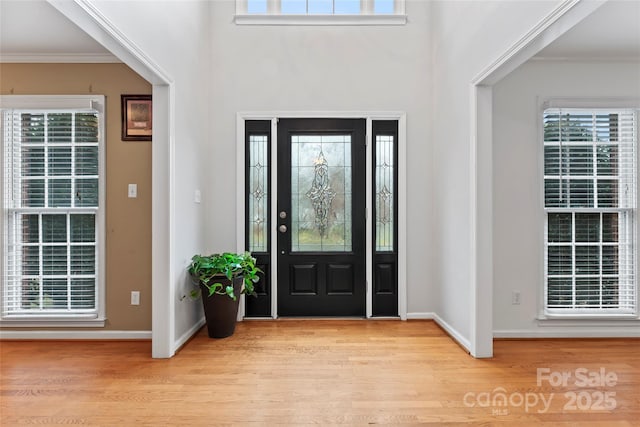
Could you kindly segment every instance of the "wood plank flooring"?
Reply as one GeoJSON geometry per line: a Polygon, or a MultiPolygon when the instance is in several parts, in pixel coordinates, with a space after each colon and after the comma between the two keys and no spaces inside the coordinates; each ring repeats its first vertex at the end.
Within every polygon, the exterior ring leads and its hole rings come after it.
{"type": "Polygon", "coordinates": [[[640,340],[630,339],[496,341],[494,359],[474,360],[431,321],[288,320],[284,321],[248,321],[238,324],[235,336],[221,340],[208,339],[204,329],[171,360],[151,360],[151,342],[0,341],[0,421],[3,426],[30,424],[73,424],[130,426],[201,425],[434,425],[629,426],[640,425],[640,340]],[[537,370],[544,374],[538,386],[537,370]]]}

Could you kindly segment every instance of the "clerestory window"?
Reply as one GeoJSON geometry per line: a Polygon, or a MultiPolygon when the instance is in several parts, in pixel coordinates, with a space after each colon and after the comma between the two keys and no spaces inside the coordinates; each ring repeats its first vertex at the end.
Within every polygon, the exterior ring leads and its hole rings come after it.
{"type": "Polygon", "coordinates": [[[287,25],[342,24],[352,25],[365,24],[406,24],[405,5],[405,0],[236,0],[236,23],[243,24],[278,24],[287,25]]]}

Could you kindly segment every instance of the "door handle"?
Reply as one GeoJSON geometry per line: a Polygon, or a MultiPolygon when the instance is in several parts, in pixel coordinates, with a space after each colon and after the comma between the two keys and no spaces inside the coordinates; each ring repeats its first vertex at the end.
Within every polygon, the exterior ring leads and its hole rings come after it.
{"type": "Polygon", "coordinates": [[[287,231],[287,226],[285,225],[280,225],[278,228],[279,232],[282,233],[286,233],[287,231]]]}

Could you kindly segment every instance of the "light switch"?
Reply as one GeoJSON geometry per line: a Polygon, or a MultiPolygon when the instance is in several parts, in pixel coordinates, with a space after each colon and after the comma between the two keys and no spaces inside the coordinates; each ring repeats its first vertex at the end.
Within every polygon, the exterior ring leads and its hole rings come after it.
{"type": "Polygon", "coordinates": [[[201,191],[199,190],[195,190],[194,197],[194,202],[198,204],[201,203],[201,191]]]}
{"type": "Polygon", "coordinates": [[[140,291],[131,291],[131,305],[140,305],[140,291]]]}
{"type": "Polygon", "coordinates": [[[129,184],[128,187],[128,197],[131,198],[137,198],[137,184],[129,184]]]}

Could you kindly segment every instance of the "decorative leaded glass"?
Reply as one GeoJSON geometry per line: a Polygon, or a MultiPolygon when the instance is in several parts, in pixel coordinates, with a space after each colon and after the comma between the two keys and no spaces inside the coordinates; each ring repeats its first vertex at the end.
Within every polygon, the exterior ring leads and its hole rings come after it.
{"type": "Polygon", "coordinates": [[[267,220],[268,210],[268,135],[250,135],[249,140],[249,221],[249,250],[252,252],[267,252],[268,236],[267,220]]]}
{"type": "Polygon", "coordinates": [[[351,135],[292,135],[291,140],[291,189],[291,251],[296,252],[350,252],[352,247],[351,217],[352,209],[352,192],[351,135]]]}
{"type": "Polygon", "coordinates": [[[328,217],[332,202],[336,195],[330,186],[328,170],[328,165],[322,151],[320,153],[315,161],[313,182],[312,186],[306,195],[311,201],[313,205],[315,213],[315,223],[322,238],[327,236],[328,217]]]}
{"type": "Polygon", "coordinates": [[[394,137],[390,135],[376,135],[376,163],[375,167],[376,181],[376,216],[375,220],[376,224],[376,251],[381,252],[394,251],[394,230],[395,226],[394,221],[394,190],[395,186],[394,179],[394,137]]]}

